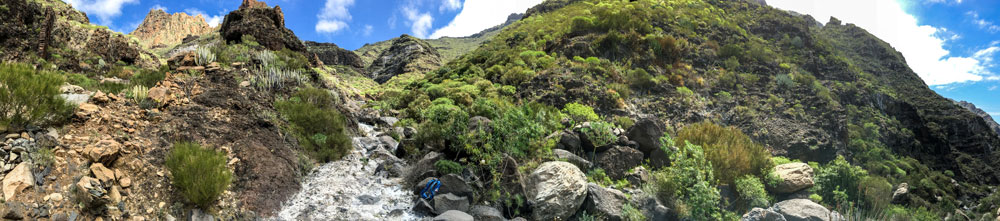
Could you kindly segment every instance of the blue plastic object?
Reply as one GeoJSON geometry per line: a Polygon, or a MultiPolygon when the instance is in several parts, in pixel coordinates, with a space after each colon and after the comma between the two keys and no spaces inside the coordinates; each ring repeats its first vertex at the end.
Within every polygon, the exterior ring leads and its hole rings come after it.
{"type": "Polygon", "coordinates": [[[439,189],[441,185],[441,182],[437,179],[433,179],[429,181],[425,187],[420,193],[421,198],[428,200],[431,200],[439,189]]]}

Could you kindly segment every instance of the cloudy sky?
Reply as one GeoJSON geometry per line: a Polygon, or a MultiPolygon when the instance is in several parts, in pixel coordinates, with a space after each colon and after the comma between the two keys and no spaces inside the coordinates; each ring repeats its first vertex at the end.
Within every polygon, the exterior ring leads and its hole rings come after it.
{"type": "MultiPolygon", "coordinates": [[[[1000,1],[988,0],[766,0],[774,7],[810,14],[824,23],[832,16],[866,29],[901,51],[914,71],[933,89],[946,97],[973,102],[996,118],[1000,116],[1000,59],[996,59],[1000,54],[1000,1]]],[[[345,48],[353,50],[367,43],[408,34],[424,38],[437,38],[443,36],[466,36],[503,22],[510,13],[520,13],[543,0],[264,0],[271,6],[280,5],[286,15],[286,25],[302,39],[335,43],[345,48]]],[[[149,10],[159,8],[171,13],[201,14],[213,25],[220,23],[227,12],[239,8],[240,0],[190,0],[186,1],[168,0],[63,0],[88,13],[93,23],[106,26],[121,32],[130,32],[139,25],[149,10]]]]}

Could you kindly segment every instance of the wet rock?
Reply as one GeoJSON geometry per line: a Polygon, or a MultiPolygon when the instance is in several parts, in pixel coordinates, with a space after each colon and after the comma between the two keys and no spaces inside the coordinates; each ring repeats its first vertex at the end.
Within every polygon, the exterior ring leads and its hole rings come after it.
{"type": "Polygon", "coordinates": [[[473,206],[470,210],[469,214],[473,216],[475,220],[482,221],[506,221],[501,212],[495,208],[487,206],[481,205],[476,205],[478,206],[473,206]]]}
{"type": "Polygon", "coordinates": [[[781,181],[775,189],[776,192],[783,193],[791,193],[814,186],[813,175],[813,169],[808,164],[802,163],[788,163],[775,166],[775,173],[780,177],[781,181]]]}
{"type": "Polygon", "coordinates": [[[605,188],[593,183],[589,183],[587,186],[588,194],[583,205],[583,209],[592,215],[603,217],[609,221],[618,221],[623,219],[621,211],[625,201],[625,197],[623,193],[615,189],[605,188]]]}
{"type": "Polygon", "coordinates": [[[804,199],[792,199],[780,202],[774,205],[772,208],[775,212],[782,214],[788,221],[829,221],[831,212],[824,207],[810,200],[804,199]]]}
{"type": "Polygon", "coordinates": [[[635,149],[623,146],[618,146],[616,145],[606,151],[598,154],[596,162],[599,167],[603,168],[606,174],[613,180],[618,180],[623,179],[629,170],[642,164],[643,158],[643,153],[635,149]]]}
{"type": "Polygon", "coordinates": [[[433,218],[433,221],[473,221],[474,219],[472,216],[464,212],[453,210],[449,210],[433,218]]]}
{"type": "Polygon", "coordinates": [[[560,149],[553,149],[552,152],[555,157],[560,160],[565,160],[568,162],[573,164],[578,167],[582,171],[590,170],[589,169],[592,165],[592,163],[566,150],[560,149]]]}
{"type": "Polygon", "coordinates": [[[461,196],[457,196],[451,193],[446,193],[444,194],[439,194],[433,198],[434,206],[434,210],[436,214],[441,214],[446,211],[453,210],[462,211],[464,212],[469,211],[470,207],[469,198],[461,196]]]}
{"type": "Polygon", "coordinates": [[[5,201],[9,201],[22,191],[32,187],[35,185],[33,174],[31,171],[29,163],[23,162],[19,164],[11,171],[5,175],[2,181],[2,188],[5,201]]]}
{"type": "Polygon", "coordinates": [[[740,221],[786,221],[783,215],[773,211],[769,209],[757,208],[753,208],[741,217],[740,221]]]}
{"type": "Polygon", "coordinates": [[[572,216],[581,206],[587,195],[587,185],[585,175],[575,165],[565,162],[561,162],[554,161],[544,163],[529,175],[527,188],[526,192],[529,203],[533,208],[533,220],[565,220],[572,216]]]}
{"type": "Polygon", "coordinates": [[[661,148],[661,143],[659,139],[664,135],[664,130],[665,126],[656,118],[644,118],[638,120],[626,133],[627,137],[638,144],[638,149],[648,156],[655,150],[661,148]]]}

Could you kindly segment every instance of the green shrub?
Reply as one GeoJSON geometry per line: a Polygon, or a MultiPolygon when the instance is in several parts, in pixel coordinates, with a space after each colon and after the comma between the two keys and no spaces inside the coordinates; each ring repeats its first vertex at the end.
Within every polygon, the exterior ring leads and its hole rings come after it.
{"type": "Polygon", "coordinates": [[[721,196],[713,183],[714,178],[712,164],[706,160],[705,154],[700,146],[687,142],[676,151],[670,151],[671,166],[655,171],[651,174],[652,181],[649,188],[662,202],[667,202],[678,215],[685,219],[708,220],[723,220],[724,212],[720,207],[721,196]]]}
{"type": "Polygon", "coordinates": [[[625,221],[643,221],[647,220],[647,219],[643,213],[638,209],[634,207],[631,204],[627,203],[623,205],[622,212],[622,216],[625,221]]]}
{"type": "Polygon", "coordinates": [[[687,142],[704,147],[706,158],[711,162],[720,181],[726,184],[733,184],[736,179],[745,175],[753,175],[759,178],[764,178],[773,167],[770,153],[761,145],[754,142],[738,128],[732,127],[725,127],[708,122],[703,122],[687,126],[679,131],[675,139],[678,143],[687,142]]]}
{"type": "Polygon", "coordinates": [[[765,208],[769,206],[768,200],[768,196],[763,183],[761,182],[760,178],[749,175],[747,175],[740,178],[735,181],[735,188],[740,198],[738,204],[740,208],[747,209],[758,207],[765,208]]]}
{"type": "Polygon", "coordinates": [[[653,78],[647,71],[643,69],[637,68],[627,72],[627,78],[630,85],[635,88],[648,89],[656,85],[654,84],[653,78]]]}
{"type": "Polygon", "coordinates": [[[189,202],[203,209],[208,209],[221,193],[227,189],[232,180],[232,173],[226,166],[227,160],[225,154],[214,150],[203,148],[198,144],[187,142],[174,143],[174,146],[166,160],[166,165],[171,174],[173,184],[189,202]]]}
{"type": "Polygon", "coordinates": [[[797,84],[789,75],[785,74],[780,74],[775,76],[775,80],[778,86],[779,86],[784,89],[791,89],[797,86],[797,84]]]}
{"type": "Polygon", "coordinates": [[[576,16],[572,18],[571,25],[571,30],[575,32],[587,32],[593,29],[594,27],[594,23],[593,18],[582,16],[576,16]]]}
{"type": "Polygon", "coordinates": [[[165,73],[169,70],[169,66],[163,65],[157,70],[142,69],[137,73],[133,75],[130,79],[130,83],[133,85],[140,85],[149,88],[155,87],[158,82],[162,81],[165,77],[165,73]]]}
{"type": "Polygon", "coordinates": [[[594,111],[590,106],[585,105],[577,103],[569,103],[563,108],[563,112],[571,119],[573,124],[596,121],[600,120],[600,118],[594,111]]]}
{"type": "Polygon", "coordinates": [[[893,186],[884,178],[876,176],[869,176],[861,180],[857,187],[862,197],[861,201],[862,205],[859,205],[865,208],[869,208],[879,210],[883,210],[888,206],[893,194],[893,186]]]}
{"type": "Polygon", "coordinates": [[[681,86],[676,88],[677,91],[682,97],[689,98],[694,96],[694,92],[688,88],[686,87],[681,86]]]}
{"type": "Polygon", "coordinates": [[[824,202],[830,205],[848,206],[852,206],[850,202],[856,202],[860,200],[862,194],[858,187],[861,183],[868,175],[867,171],[858,166],[854,166],[845,160],[843,156],[838,156],[836,159],[823,166],[818,168],[814,180],[816,184],[813,188],[815,192],[821,196],[825,200],[824,202]]]}
{"type": "Polygon", "coordinates": [[[630,118],[626,116],[616,116],[612,119],[614,120],[614,124],[621,128],[630,128],[634,125],[635,121],[630,118]]]}
{"type": "Polygon", "coordinates": [[[440,160],[436,162],[435,161],[434,165],[438,172],[442,173],[443,174],[460,174],[464,168],[465,167],[456,162],[449,160],[440,160]]]}
{"type": "Polygon", "coordinates": [[[335,99],[328,91],[314,88],[302,88],[291,99],[275,101],[275,107],[290,124],[291,130],[307,153],[315,159],[322,162],[327,162],[339,159],[351,150],[351,142],[345,131],[346,120],[336,108],[335,99]]]}
{"type": "Polygon", "coordinates": [[[439,98],[434,101],[430,107],[421,112],[421,117],[423,121],[419,126],[418,139],[424,143],[439,146],[452,148],[454,150],[464,152],[465,146],[465,137],[460,135],[465,134],[467,129],[469,116],[463,109],[453,104],[454,102],[447,98],[439,98]]]}
{"type": "Polygon", "coordinates": [[[614,125],[609,123],[603,122],[591,122],[590,127],[585,127],[581,128],[581,132],[586,135],[587,139],[596,147],[608,145],[613,143],[617,141],[618,137],[614,133],[614,125]]]}
{"type": "Polygon", "coordinates": [[[46,71],[37,71],[24,64],[5,64],[0,64],[0,132],[4,129],[13,130],[19,130],[29,125],[42,126],[49,124],[58,123],[68,119],[74,108],[58,95],[60,86],[64,80],[59,74],[46,71]]]}

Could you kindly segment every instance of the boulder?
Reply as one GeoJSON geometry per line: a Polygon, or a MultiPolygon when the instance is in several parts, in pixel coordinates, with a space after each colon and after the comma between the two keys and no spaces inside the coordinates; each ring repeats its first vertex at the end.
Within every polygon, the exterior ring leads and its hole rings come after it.
{"type": "Polygon", "coordinates": [[[787,221],[830,221],[831,211],[820,205],[808,199],[792,199],[779,202],[772,207],[772,210],[782,215],[787,221]]]}
{"type": "Polygon", "coordinates": [[[897,204],[904,204],[907,202],[908,198],[909,189],[907,183],[900,183],[897,187],[892,196],[891,201],[892,203],[897,204]]]}
{"type": "Polygon", "coordinates": [[[474,217],[464,212],[460,211],[453,210],[449,210],[433,218],[433,221],[475,221],[474,217]]]}
{"type": "Polygon", "coordinates": [[[99,162],[109,164],[115,160],[118,156],[121,151],[122,144],[113,139],[105,139],[100,141],[95,145],[89,145],[83,150],[83,154],[89,158],[92,162],[99,162]]]}
{"type": "Polygon", "coordinates": [[[168,59],[167,63],[169,68],[175,70],[181,67],[196,66],[196,54],[192,51],[176,54],[168,59]]]}
{"type": "Polygon", "coordinates": [[[292,31],[285,27],[284,15],[279,6],[273,8],[269,8],[265,5],[252,6],[259,2],[248,0],[243,3],[240,8],[227,14],[219,28],[220,35],[228,42],[241,42],[244,35],[248,35],[253,36],[260,45],[270,50],[278,51],[286,48],[298,52],[307,52],[306,47],[295,35],[292,31]]]}
{"type": "Polygon", "coordinates": [[[781,181],[775,189],[776,192],[783,193],[791,193],[814,186],[813,175],[813,169],[807,164],[799,162],[794,163],[788,163],[775,166],[775,173],[780,177],[781,181]]]}
{"type": "Polygon", "coordinates": [[[87,103],[82,103],[77,107],[77,111],[75,113],[76,116],[82,119],[89,119],[90,116],[97,113],[100,110],[98,106],[93,104],[87,103]]]}
{"type": "Polygon", "coordinates": [[[29,188],[33,187],[35,183],[33,175],[30,168],[30,164],[26,162],[22,162],[15,167],[8,173],[4,177],[2,181],[2,188],[5,201],[9,201],[22,191],[29,188]]]}
{"type": "Polygon", "coordinates": [[[605,188],[593,183],[589,183],[587,187],[588,193],[583,205],[583,209],[591,215],[602,217],[609,221],[616,221],[623,220],[622,214],[622,210],[625,200],[625,195],[621,192],[617,190],[609,188],[605,188]]]}
{"type": "Polygon", "coordinates": [[[471,131],[480,131],[483,133],[488,134],[492,133],[492,129],[491,125],[492,121],[488,118],[481,116],[475,116],[469,119],[468,128],[471,131]]]}
{"type": "Polygon", "coordinates": [[[9,201],[5,203],[5,207],[3,218],[6,220],[21,220],[25,218],[25,213],[27,209],[23,203],[17,202],[9,202],[9,201]]]}
{"type": "Polygon", "coordinates": [[[469,214],[473,216],[475,220],[482,221],[506,221],[506,220],[501,212],[495,208],[488,206],[480,205],[476,205],[478,206],[473,206],[470,210],[469,214]]]}
{"type": "MultiPolygon", "coordinates": [[[[414,164],[407,170],[405,175],[407,183],[414,183],[428,177],[424,175],[430,171],[434,171],[436,168],[434,163],[441,159],[443,155],[437,152],[431,152],[426,154],[418,161],[414,164]]],[[[432,176],[437,176],[434,174],[429,174],[432,176]]],[[[404,149],[403,147],[398,149],[404,149]]]]}
{"type": "Polygon", "coordinates": [[[741,217],[740,221],[786,221],[783,215],[773,211],[769,209],[757,208],[753,208],[741,217]]]}
{"type": "Polygon", "coordinates": [[[581,171],[585,171],[589,169],[592,165],[592,163],[566,150],[560,149],[553,149],[552,152],[556,159],[563,160],[567,162],[571,163],[578,167],[581,171]]]}
{"type": "Polygon", "coordinates": [[[474,189],[460,176],[456,174],[448,174],[441,177],[440,176],[441,186],[439,190],[438,195],[443,194],[453,194],[457,196],[467,197],[470,201],[473,197],[474,189]]]}
{"type": "Polygon", "coordinates": [[[649,220],[678,220],[676,213],[671,213],[670,209],[657,200],[654,196],[647,194],[642,194],[637,197],[632,197],[632,205],[636,206],[645,217],[649,220]]]}
{"type": "Polygon", "coordinates": [[[626,132],[627,137],[638,144],[638,149],[649,157],[653,150],[660,149],[661,145],[660,138],[664,135],[665,127],[657,118],[641,118],[626,132]]]}
{"type": "Polygon", "coordinates": [[[628,173],[625,178],[631,185],[636,186],[640,186],[645,183],[650,179],[650,174],[648,170],[643,166],[641,166],[633,168],[632,172],[628,173]]]}
{"type": "Polygon", "coordinates": [[[560,134],[559,142],[557,145],[557,149],[561,149],[566,150],[570,152],[582,152],[582,144],[579,135],[571,131],[561,131],[560,134]]]}
{"type": "Polygon", "coordinates": [[[599,167],[603,168],[606,174],[613,180],[618,180],[623,179],[628,171],[633,168],[642,164],[643,158],[643,153],[635,149],[623,146],[614,145],[613,147],[608,150],[597,155],[596,162],[599,167]]]}
{"type": "Polygon", "coordinates": [[[469,199],[467,197],[457,196],[451,193],[444,194],[440,194],[436,195],[433,199],[434,210],[436,214],[442,214],[446,211],[455,210],[465,212],[469,211],[470,207],[469,199]]]}
{"type": "Polygon", "coordinates": [[[533,220],[565,220],[572,216],[581,206],[587,195],[587,184],[585,176],[575,165],[565,162],[552,161],[541,164],[536,170],[529,175],[526,187],[526,192],[529,204],[532,205],[533,220]]]}
{"type": "Polygon", "coordinates": [[[101,163],[95,163],[90,166],[90,170],[96,178],[105,184],[109,184],[112,182],[111,181],[115,180],[114,172],[111,170],[107,168],[101,163]]]}

